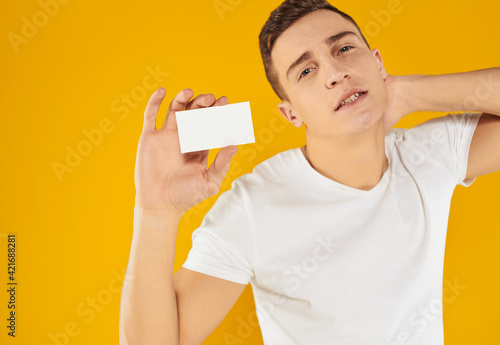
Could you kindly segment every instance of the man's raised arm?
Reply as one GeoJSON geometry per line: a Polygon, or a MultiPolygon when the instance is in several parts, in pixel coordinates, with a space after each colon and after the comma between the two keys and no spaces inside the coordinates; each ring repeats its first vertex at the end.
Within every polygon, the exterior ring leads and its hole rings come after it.
{"type": "Polygon", "coordinates": [[[195,272],[183,270],[182,284],[176,281],[176,285],[185,287],[182,298],[178,300],[174,283],[174,268],[175,246],[179,222],[182,216],[188,209],[207,198],[218,193],[222,182],[229,169],[232,156],[238,151],[236,145],[228,146],[220,150],[211,166],[207,169],[208,150],[181,154],[180,150],[175,112],[190,109],[227,104],[227,99],[223,97],[216,100],[212,94],[201,95],[191,100],[193,93],[190,89],[182,90],[171,103],[161,130],[156,128],[156,119],[160,105],[165,95],[165,90],[161,87],[151,96],[145,112],[144,125],[138,146],[135,173],[136,197],[134,212],[134,225],[130,256],[121,297],[119,333],[121,345],[144,344],[150,345],[161,344],[199,343],[207,334],[218,325],[246,286],[195,272]],[[191,324],[199,322],[194,305],[210,299],[222,302],[223,308],[218,308],[214,305],[210,312],[213,317],[200,326],[204,333],[194,329],[192,335],[182,330],[192,330],[191,324]],[[193,284],[200,288],[206,288],[204,292],[191,293],[193,284]],[[180,314],[193,315],[184,320],[178,318],[180,314]],[[183,310],[190,311],[182,313],[178,309],[181,299],[183,310]]]}
{"type": "Polygon", "coordinates": [[[494,67],[475,71],[438,75],[425,75],[389,76],[385,81],[388,94],[387,107],[384,116],[386,134],[402,117],[412,112],[423,111],[439,111],[448,112],[469,111],[483,113],[475,130],[470,146],[466,180],[479,176],[495,172],[500,170],[500,67],[494,67]]]}

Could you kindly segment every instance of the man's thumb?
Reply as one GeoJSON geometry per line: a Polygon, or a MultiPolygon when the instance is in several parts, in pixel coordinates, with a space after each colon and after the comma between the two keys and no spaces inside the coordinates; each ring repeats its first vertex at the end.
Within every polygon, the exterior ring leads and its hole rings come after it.
{"type": "Polygon", "coordinates": [[[236,145],[231,145],[223,148],[218,152],[214,160],[214,166],[215,170],[220,171],[225,170],[229,170],[228,166],[233,156],[237,153],[238,149],[236,145]]]}
{"type": "Polygon", "coordinates": [[[213,162],[208,170],[208,178],[210,182],[211,186],[217,186],[217,191],[212,187],[216,195],[224,178],[230,168],[230,163],[231,159],[238,150],[238,149],[235,145],[231,145],[223,148],[218,152],[213,162]]]}

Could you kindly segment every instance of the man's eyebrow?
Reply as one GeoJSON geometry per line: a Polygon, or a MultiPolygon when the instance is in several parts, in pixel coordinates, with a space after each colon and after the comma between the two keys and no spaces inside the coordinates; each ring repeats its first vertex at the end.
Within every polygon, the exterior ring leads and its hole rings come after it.
{"type": "MultiPolygon", "coordinates": [[[[358,35],[354,32],[350,31],[343,31],[335,35],[328,37],[325,41],[326,45],[331,45],[335,43],[341,39],[345,36],[351,34],[356,36],[358,35]]],[[[287,71],[287,78],[289,78],[289,75],[292,70],[304,61],[310,58],[311,57],[311,53],[310,51],[306,51],[295,61],[291,64],[287,71]]]]}
{"type": "Polygon", "coordinates": [[[311,53],[310,51],[306,51],[294,62],[291,64],[287,72],[287,78],[289,78],[289,75],[292,70],[304,61],[310,58],[311,57],[311,53]]]}
{"type": "Polygon", "coordinates": [[[355,35],[357,38],[357,34],[355,32],[349,31],[343,31],[326,39],[325,43],[328,45],[331,45],[335,43],[339,40],[343,38],[345,36],[351,34],[355,35]]]}

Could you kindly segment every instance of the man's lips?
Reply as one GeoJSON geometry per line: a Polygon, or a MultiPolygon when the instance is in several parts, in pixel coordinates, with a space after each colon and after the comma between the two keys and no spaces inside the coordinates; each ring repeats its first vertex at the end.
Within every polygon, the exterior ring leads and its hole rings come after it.
{"type": "Polygon", "coordinates": [[[343,108],[352,104],[357,103],[359,99],[365,98],[365,95],[368,91],[364,89],[356,88],[352,88],[354,89],[350,89],[342,94],[337,102],[337,106],[334,111],[338,111],[343,108]],[[354,95],[358,94],[357,99],[355,96],[354,99],[349,102],[349,98],[353,97],[353,95],[354,95]],[[343,102],[347,100],[347,104],[343,102]]]}

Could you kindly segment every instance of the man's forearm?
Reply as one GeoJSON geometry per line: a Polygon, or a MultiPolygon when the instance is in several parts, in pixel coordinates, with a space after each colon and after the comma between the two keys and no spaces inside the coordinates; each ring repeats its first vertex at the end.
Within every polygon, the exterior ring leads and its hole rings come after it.
{"type": "Polygon", "coordinates": [[[412,112],[419,111],[470,111],[481,112],[500,115],[500,67],[486,69],[468,72],[439,75],[415,75],[407,76],[411,82],[408,84],[409,92],[409,108],[412,112]]]}
{"type": "Polygon", "coordinates": [[[145,210],[136,205],[134,212],[134,228],[130,255],[121,297],[119,331],[121,345],[156,344],[179,344],[179,331],[176,296],[173,281],[176,238],[180,216],[171,214],[167,211],[161,211],[145,210]]]}

